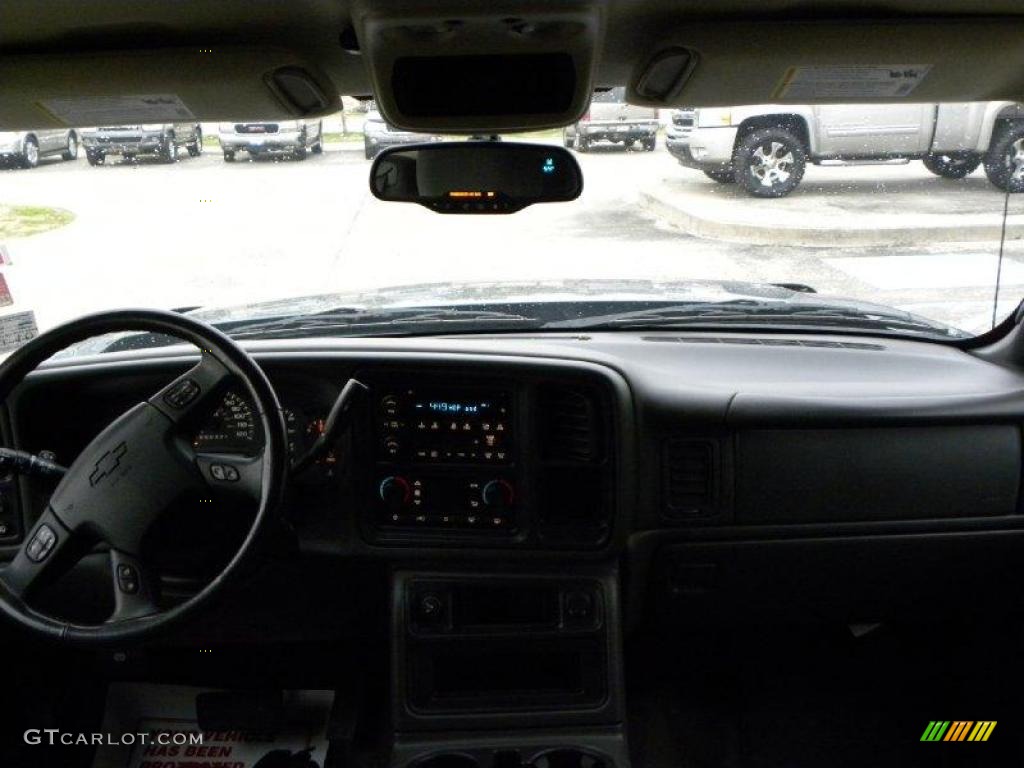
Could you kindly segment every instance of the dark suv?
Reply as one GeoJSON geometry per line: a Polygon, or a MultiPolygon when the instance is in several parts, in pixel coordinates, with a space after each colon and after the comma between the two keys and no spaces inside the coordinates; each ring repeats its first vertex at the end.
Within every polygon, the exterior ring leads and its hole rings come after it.
{"type": "Polygon", "coordinates": [[[82,129],[81,136],[89,163],[95,166],[103,163],[108,155],[119,154],[127,161],[141,155],[152,155],[167,163],[173,163],[177,161],[181,149],[185,149],[190,157],[201,155],[203,138],[201,126],[197,123],[168,123],[160,124],[108,126],[82,129]]]}

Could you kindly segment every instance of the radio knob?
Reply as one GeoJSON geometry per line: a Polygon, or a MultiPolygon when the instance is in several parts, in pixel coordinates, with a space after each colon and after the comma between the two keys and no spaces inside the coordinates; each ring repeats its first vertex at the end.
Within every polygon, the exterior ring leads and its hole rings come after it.
{"type": "Polygon", "coordinates": [[[512,485],[508,482],[504,480],[491,480],[483,488],[481,492],[482,501],[486,507],[499,509],[507,507],[511,505],[514,499],[514,490],[512,485]]]}
{"type": "Polygon", "coordinates": [[[409,482],[405,478],[398,476],[390,476],[382,480],[379,486],[378,492],[381,499],[389,509],[398,509],[408,504],[411,498],[411,490],[409,482]]]}

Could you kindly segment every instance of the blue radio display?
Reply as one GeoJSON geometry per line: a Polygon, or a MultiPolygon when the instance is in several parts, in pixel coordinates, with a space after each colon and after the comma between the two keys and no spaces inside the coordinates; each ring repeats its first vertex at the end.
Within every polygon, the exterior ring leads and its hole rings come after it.
{"type": "Polygon", "coordinates": [[[437,413],[458,414],[479,414],[484,413],[490,410],[491,406],[491,402],[469,401],[430,400],[425,403],[416,403],[416,409],[423,409],[425,405],[426,410],[437,413]]]}

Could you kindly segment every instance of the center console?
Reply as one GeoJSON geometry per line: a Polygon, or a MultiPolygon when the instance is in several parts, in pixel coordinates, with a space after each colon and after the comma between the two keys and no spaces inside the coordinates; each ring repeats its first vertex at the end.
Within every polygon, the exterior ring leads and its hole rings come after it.
{"type": "Polygon", "coordinates": [[[572,576],[546,572],[531,575],[397,572],[393,582],[392,717],[397,735],[392,763],[393,767],[429,765],[433,768],[461,764],[469,768],[502,768],[576,766],[628,766],[622,725],[624,713],[617,581],[613,572],[595,567],[575,569],[572,576]]]}
{"type": "Polygon", "coordinates": [[[362,500],[361,532],[369,545],[386,550],[394,563],[391,584],[391,768],[628,768],[625,733],[618,573],[607,552],[615,531],[616,508],[627,498],[619,467],[618,417],[628,412],[612,377],[596,369],[510,364],[479,370],[426,366],[415,371],[380,367],[356,372],[369,389],[371,403],[357,440],[362,500]],[[430,569],[438,548],[465,550],[444,558],[444,570],[430,569]]]}

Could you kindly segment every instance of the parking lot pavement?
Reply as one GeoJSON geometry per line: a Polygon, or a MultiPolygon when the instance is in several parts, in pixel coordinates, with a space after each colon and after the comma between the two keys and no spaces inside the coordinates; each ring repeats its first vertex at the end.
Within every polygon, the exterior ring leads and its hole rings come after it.
{"type": "MultiPolygon", "coordinates": [[[[585,192],[575,204],[537,206],[508,217],[441,216],[414,205],[380,203],[368,193],[368,166],[357,143],[298,160],[224,163],[216,150],[171,166],[144,161],[91,168],[84,162],[48,162],[33,171],[0,171],[0,202],[64,207],[76,214],[74,222],[63,229],[8,242],[15,266],[7,268],[17,307],[35,309],[42,329],[89,311],[124,306],[234,305],[301,295],[369,290],[385,286],[443,282],[644,278],[653,280],[720,279],[804,283],[824,292],[909,308],[978,332],[989,323],[998,242],[890,248],[821,248],[731,243],[688,235],[643,206],[643,193],[671,179],[680,184],[711,185],[702,175],[680,168],[661,147],[654,153],[599,150],[578,157],[585,175],[585,192]]],[[[1015,243],[1003,270],[1005,312],[1017,302],[1024,284],[1020,247],[1015,243]]],[[[837,174],[819,183],[846,184],[856,193],[867,168],[822,168],[814,174],[837,174]]],[[[884,169],[914,186],[914,168],[884,169]]],[[[915,194],[902,191],[887,204],[900,205],[915,194]]],[[[842,195],[829,195],[828,205],[842,211],[842,195]]]]}
{"type": "MultiPolygon", "coordinates": [[[[981,170],[962,180],[942,179],[928,172],[919,161],[899,165],[835,166],[809,166],[799,188],[783,199],[751,198],[738,184],[719,184],[698,171],[679,168],[670,172],[644,193],[644,202],[656,213],[690,235],[736,242],[769,245],[801,245],[810,247],[859,246],[918,246],[953,242],[998,240],[1002,234],[1004,194],[989,183],[981,170]]],[[[1006,232],[1008,239],[1024,239],[1024,204],[1012,207],[1006,232]]]]}

